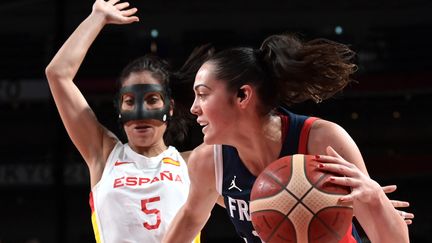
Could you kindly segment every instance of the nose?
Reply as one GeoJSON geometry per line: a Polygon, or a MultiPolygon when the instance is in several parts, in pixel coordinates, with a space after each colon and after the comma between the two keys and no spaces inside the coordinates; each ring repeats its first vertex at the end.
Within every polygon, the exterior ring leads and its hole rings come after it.
{"type": "Polygon", "coordinates": [[[199,105],[198,103],[200,102],[196,100],[198,99],[195,97],[194,101],[190,109],[190,112],[195,115],[198,115],[200,110],[199,105]]]}

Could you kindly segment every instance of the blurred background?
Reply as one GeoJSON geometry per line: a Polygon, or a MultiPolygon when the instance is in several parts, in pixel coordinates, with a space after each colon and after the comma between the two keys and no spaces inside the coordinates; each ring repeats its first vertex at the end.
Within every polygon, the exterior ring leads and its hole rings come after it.
{"type": "MultiPolygon", "coordinates": [[[[355,77],[358,82],[347,87],[343,93],[332,99],[319,104],[306,103],[291,108],[296,112],[322,117],[340,124],[350,133],[363,153],[370,175],[382,185],[397,184],[399,190],[389,195],[390,198],[408,201],[412,204],[407,211],[415,213],[414,223],[409,226],[411,242],[431,242],[427,234],[432,231],[432,214],[427,209],[427,191],[432,182],[432,63],[430,59],[432,52],[432,2],[425,0],[342,1],[294,0],[287,1],[277,0],[225,0],[211,1],[189,0],[161,0],[157,1],[131,0],[131,5],[138,7],[141,22],[126,26],[107,26],[95,42],[76,77],[76,82],[88,100],[101,122],[114,131],[118,131],[113,103],[116,79],[121,69],[130,60],[146,53],[153,52],[169,60],[174,66],[180,65],[195,46],[210,42],[221,48],[239,45],[258,47],[267,35],[293,31],[306,40],[322,37],[348,44],[356,51],[359,70],[355,77]]],[[[0,238],[0,243],[45,243],[94,242],[88,200],[90,190],[88,172],[82,159],[66,134],[50,95],[44,73],[44,69],[61,45],[83,19],[90,13],[93,1],[67,0],[1,0],[0,5],[0,238]]],[[[217,206],[203,231],[203,242],[242,242],[235,234],[225,212],[217,206]]],[[[188,143],[178,145],[181,150],[191,149],[201,142],[200,130],[191,133],[188,143]]]]}

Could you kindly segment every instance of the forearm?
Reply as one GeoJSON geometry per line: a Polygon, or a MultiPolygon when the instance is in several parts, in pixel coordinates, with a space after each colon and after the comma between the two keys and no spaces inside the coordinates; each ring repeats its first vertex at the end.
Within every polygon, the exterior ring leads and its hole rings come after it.
{"type": "Polygon", "coordinates": [[[368,237],[372,243],[404,243],[409,242],[409,237],[408,228],[402,217],[397,212],[384,192],[379,192],[371,203],[354,202],[355,213],[356,217],[365,231],[368,237]]]}
{"type": "Polygon", "coordinates": [[[188,213],[186,209],[182,208],[177,214],[173,220],[170,225],[169,230],[165,235],[162,242],[165,243],[189,243],[193,241],[193,240],[204,226],[208,219],[211,214],[205,215],[196,215],[192,212],[188,213]]]}

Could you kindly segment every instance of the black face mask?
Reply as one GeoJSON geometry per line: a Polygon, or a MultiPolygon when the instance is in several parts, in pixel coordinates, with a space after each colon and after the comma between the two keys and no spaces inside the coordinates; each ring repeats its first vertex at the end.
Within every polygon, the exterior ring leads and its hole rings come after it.
{"type": "Polygon", "coordinates": [[[167,92],[162,85],[156,84],[134,84],[136,85],[125,86],[120,89],[119,96],[119,104],[120,112],[119,117],[122,124],[132,120],[153,119],[159,120],[163,122],[166,122],[169,116],[170,106],[170,99],[167,92]],[[151,92],[153,93],[155,92],[160,93],[163,99],[164,105],[161,109],[155,109],[149,110],[145,108],[144,103],[144,99],[146,94],[151,92]],[[133,94],[134,98],[134,109],[126,111],[121,109],[123,95],[129,93],[133,94]]]}

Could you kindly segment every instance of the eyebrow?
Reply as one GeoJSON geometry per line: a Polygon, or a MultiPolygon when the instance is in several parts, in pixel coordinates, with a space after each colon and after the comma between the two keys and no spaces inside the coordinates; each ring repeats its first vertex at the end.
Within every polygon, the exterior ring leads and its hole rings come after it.
{"type": "Polygon", "coordinates": [[[194,85],[194,90],[196,90],[200,87],[204,87],[210,90],[212,90],[210,87],[204,84],[199,84],[195,86],[194,85]]]}

